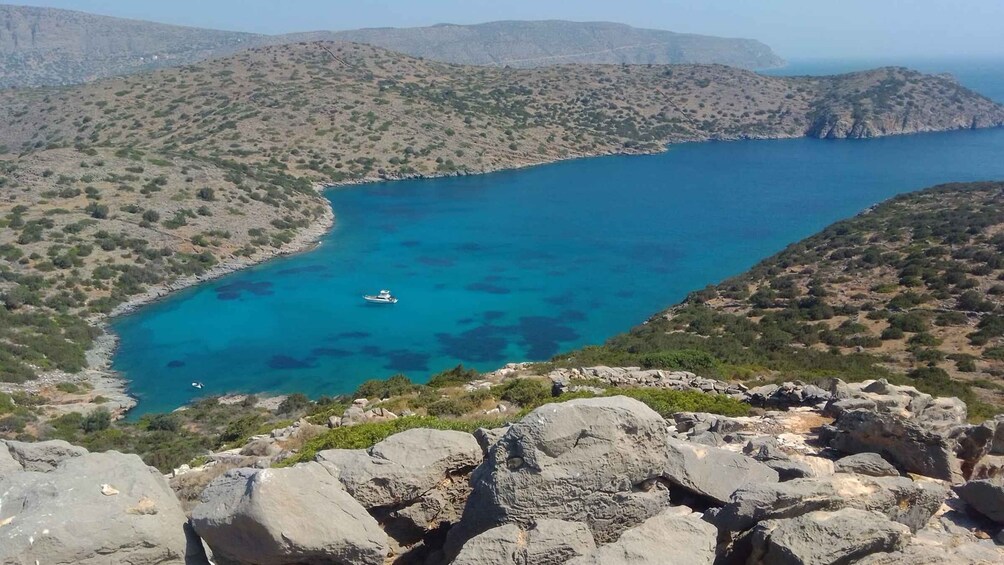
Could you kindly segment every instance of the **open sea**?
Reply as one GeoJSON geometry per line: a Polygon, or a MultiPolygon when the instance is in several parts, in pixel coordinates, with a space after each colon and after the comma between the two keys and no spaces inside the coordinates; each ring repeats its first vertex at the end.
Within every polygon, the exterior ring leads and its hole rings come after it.
{"type": "MultiPolygon", "coordinates": [[[[1004,128],[847,141],[795,140],[725,142],[677,145],[661,155],[598,157],[488,175],[372,184],[328,190],[337,224],[315,251],[283,258],[186,290],[111,323],[121,342],[112,365],[128,379],[130,392],[141,400],[133,415],[173,409],[197,397],[232,392],[303,392],[312,396],[350,392],[363,380],[404,373],[417,382],[458,363],[488,371],[510,361],[543,360],[568,349],[602,341],[639,323],[693,291],[739,273],[795,241],[892,196],[943,182],[1004,179],[1004,128]],[[370,305],[361,296],[387,288],[401,299],[396,305],[370,305]],[[204,390],[193,389],[192,381],[205,383],[204,390]]],[[[830,74],[895,63],[929,72],[952,72],[963,84],[1004,103],[1004,61],[944,61],[798,61],[771,74],[830,74]]]]}

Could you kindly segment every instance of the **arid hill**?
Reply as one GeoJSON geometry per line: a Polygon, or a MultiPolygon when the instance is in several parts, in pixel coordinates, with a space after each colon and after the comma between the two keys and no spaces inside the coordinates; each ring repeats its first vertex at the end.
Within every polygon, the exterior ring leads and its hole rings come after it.
{"type": "Polygon", "coordinates": [[[359,44],[315,43],[264,47],[192,66],[71,87],[15,90],[0,92],[0,222],[2,226],[0,288],[7,306],[0,310],[0,380],[20,381],[51,370],[79,371],[94,332],[81,317],[104,314],[136,293],[225,264],[238,265],[259,261],[304,242],[304,231],[325,226],[331,212],[313,187],[319,184],[417,176],[485,172],[587,155],[659,151],[667,142],[804,136],[859,137],[1004,124],[1004,108],[946,79],[897,68],[822,78],[772,78],[725,66],[558,66],[530,69],[467,67],[426,61],[359,44]]]}
{"type": "Polygon", "coordinates": [[[784,63],[768,46],[754,40],[713,37],[634,28],[627,25],[603,22],[521,21],[493,22],[475,25],[442,25],[412,28],[388,28],[338,31],[315,31],[274,36],[178,26],[57,9],[0,4],[0,88],[76,84],[109,77],[179,66],[228,55],[249,48],[307,41],[334,40],[366,43],[426,59],[462,64],[529,67],[565,63],[625,63],[648,64],[683,63],[715,63],[747,68],[777,67],[784,63]]]}
{"type": "MultiPolygon", "coordinates": [[[[499,21],[473,25],[444,24],[414,28],[380,28],[300,34],[313,39],[338,40],[368,44],[407,54],[450,63],[495,66],[532,67],[571,63],[594,64],[722,64],[750,69],[778,67],[785,63],[766,45],[754,40],[675,33],[670,31],[638,28],[610,22],[578,22],[550,20],[546,21],[499,21]]],[[[282,39],[297,38],[298,34],[290,34],[282,39]]]]}
{"type": "Polygon", "coordinates": [[[968,400],[971,416],[983,417],[1004,411],[1004,265],[1004,182],[944,185],[894,198],[852,218],[839,222],[761,262],[747,273],[692,294],[685,302],[658,315],[629,334],[612,339],[604,355],[658,355],[659,351],[689,349],[706,364],[702,373],[745,379],[770,373],[809,380],[817,377],[872,378],[883,375],[934,394],[958,396],[968,400]]]}

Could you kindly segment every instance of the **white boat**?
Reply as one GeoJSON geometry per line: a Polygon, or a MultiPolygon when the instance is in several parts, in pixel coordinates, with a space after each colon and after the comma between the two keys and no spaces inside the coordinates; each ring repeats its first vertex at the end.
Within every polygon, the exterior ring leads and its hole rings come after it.
{"type": "Polygon", "coordinates": [[[202,389],[204,385],[200,382],[193,382],[192,385],[193,387],[198,389],[202,389]]]}
{"type": "Polygon", "coordinates": [[[385,304],[394,304],[398,302],[398,299],[392,295],[389,290],[381,290],[378,295],[364,295],[363,297],[367,302],[385,304]]]}

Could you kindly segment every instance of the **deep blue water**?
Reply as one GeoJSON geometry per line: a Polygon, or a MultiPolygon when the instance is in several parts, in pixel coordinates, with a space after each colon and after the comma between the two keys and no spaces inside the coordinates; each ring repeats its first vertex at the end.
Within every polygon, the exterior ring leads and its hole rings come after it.
{"type": "Polygon", "coordinates": [[[113,322],[122,343],[113,363],[130,381],[130,391],[141,399],[137,413],[173,409],[197,396],[237,391],[302,392],[312,395],[350,392],[363,380],[403,372],[417,381],[460,362],[486,371],[509,361],[546,359],[563,350],[603,340],[633,326],[694,290],[738,273],[794,241],[891,196],[941,182],[1004,178],[1004,129],[850,141],[783,140],[680,145],[661,155],[586,159],[491,175],[375,184],[328,191],[338,224],[316,251],[274,261],[191,289],[113,322]],[[394,306],[367,305],[360,295],[389,287],[402,300],[394,306]],[[192,380],[206,383],[202,391],[191,388],[192,380]]]}

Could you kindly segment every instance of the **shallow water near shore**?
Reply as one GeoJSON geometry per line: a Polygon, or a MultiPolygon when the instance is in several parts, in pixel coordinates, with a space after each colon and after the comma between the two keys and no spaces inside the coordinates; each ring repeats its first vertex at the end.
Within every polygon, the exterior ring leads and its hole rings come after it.
{"type": "Polygon", "coordinates": [[[942,182],[1004,178],[1004,129],[904,136],[862,141],[785,140],[676,145],[663,155],[592,158],[490,175],[382,183],[328,190],[337,224],[315,251],[276,260],[187,290],[113,322],[112,329],[122,337],[113,367],[124,373],[140,403],[134,414],[170,410],[200,396],[231,392],[302,392],[312,395],[350,393],[362,380],[402,373],[417,381],[460,362],[486,371],[511,361],[546,359],[561,351],[604,340],[637,324],[696,289],[740,272],[790,243],[891,196],[942,182]],[[396,306],[366,304],[361,295],[388,288],[401,298],[396,306]]]}

